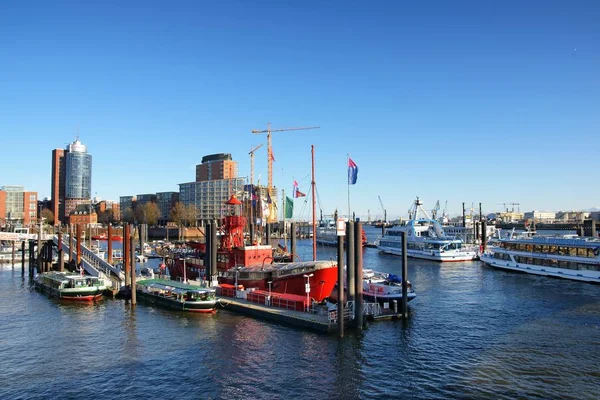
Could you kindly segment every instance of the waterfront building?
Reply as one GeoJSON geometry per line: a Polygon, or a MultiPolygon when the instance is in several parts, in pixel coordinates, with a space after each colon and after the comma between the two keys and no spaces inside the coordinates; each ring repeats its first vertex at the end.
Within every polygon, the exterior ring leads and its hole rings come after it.
{"type": "Polygon", "coordinates": [[[23,186],[12,185],[0,186],[0,218],[5,223],[13,225],[19,224],[24,225],[35,224],[37,221],[37,192],[30,192],[25,190],[23,186]]]}
{"type": "Polygon", "coordinates": [[[550,223],[554,221],[556,217],[556,213],[555,212],[551,212],[537,211],[533,211],[524,213],[524,219],[527,220],[533,220],[537,222],[548,223],[550,223]]]}
{"type": "Polygon", "coordinates": [[[69,223],[75,225],[80,225],[87,226],[91,224],[95,225],[98,221],[96,212],[94,208],[91,203],[85,204],[79,204],[75,209],[70,212],[69,217],[69,223]]]}
{"type": "Polygon", "coordinates": [[[204,156],[202,159],[202,163],[196,166],[196,182],[236,178],[238,171],[237,162],[232,160],[231,154],[227,153],[220,153],[204,156]]]}
{"type": "Polygon", "coordinates": [[[67,223],[67,216],[81,204],[90,203],[91,195],[92,157],[87,151],[87,147],[77,139],[68,145],[65,150],[59,149],[52,150],[52,180],[51,184],[52,198],[52,208],[55,218],[54,223],[67,223]]]}
{"type": "Polygon", "coordinates": [[[179,184],[180,187],[179,198],[181,202],[188,206],[193,205],[196,209],[196,219],[202,223],[212,220],[221,218],[232,212],[231,206],[227,206],[225,203],[233,194],[243,192],[245,178],[233,178],[231,179],[224,179],[199,182],[192,182],[179,184]]]}
{"type": "Polygon", "coordinates": [[[156,201],[158,208],[160,212],[160,216],[158,221],[159,225],[165,225],[168,223],[171,211],[175,205],[179,200],[179,192],[160,192],[156,194],[156,201]]]}

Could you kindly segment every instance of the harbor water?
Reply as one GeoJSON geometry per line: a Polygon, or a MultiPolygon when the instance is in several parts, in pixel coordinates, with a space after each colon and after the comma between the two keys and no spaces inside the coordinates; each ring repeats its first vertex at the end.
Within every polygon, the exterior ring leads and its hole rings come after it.
{"type": "MultiPolygon", "coordinates": [[[[21,276],[21,265],[0,265],[0,399],[95,398],[128,399],[163,397],[186,399],[210,398],[215,399],[357,399],[538,398],[587,399],[598,398],[600,371],[600,285],[500,271],[475,262],[445,264],[409,259],[409,278],[418,296],[409,305],[409,321],[372,322],[364,332],[348,330],[344,338],[301,330],[247,317],[220,308],[216,315],[192,315],[139,304],[134,310],[126,300],[105,299],[92,304],[74,304],[54,300],[34,290],[27,274],[21,276]]],[[[379,253],[375,248],[364,249],[364,267],[400,275],[402,258],[379,253]]],[[[311,257],[310,240],[299,240],[297,249],[303,259],[311,257]]],[[[335,258],[335,248],[318,247],[319,258],[335,258]]],[[[379,230],[366,231],[371,242],[379,230]]],[[[161,260],[149,260],[151,267],[161,260]]]]}

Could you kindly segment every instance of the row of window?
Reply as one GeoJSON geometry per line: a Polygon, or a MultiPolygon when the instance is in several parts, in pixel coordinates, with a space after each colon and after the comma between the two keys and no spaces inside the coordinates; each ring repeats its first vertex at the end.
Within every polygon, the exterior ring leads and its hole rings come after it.
{"type": "MultiPolygon", "coordinates": [[[[458,250],[462,248],[462,244],[458,242],[453,242],[446,245],[441,243],[423,243],[407,242],[407,250],[418,250],[422,251],[433,250],[439,250],[441,247],[444,250],[458,250]]],[[[380,246],[400,249],[402,243],[395,241],[380,240],[380,246]]]]}
{"type": "MultiPolygon", "coordinates": [[[[514,260],[519,264],[523,264],[541,266],[574,270],[593,271],[600,271],[600,265],[596,264],[578,263],[576,262],[559,260],[546,258],[529,257],[521,256],[514,256],[514,260]]],[[[495,259],[506,261],[512,261],[510,255],[507,253],[501,253],[497,252],[493,254],[495,259]]]]}
{"type": "Polygon", "coordinates": [[[500,247],[510,250],[517,251],[523,251],[535,253],[552,254],[566,256],[575,256],[593,258],[598,256],[598,249],[579,247],[566,246],[548,245],[539,245],[523,243],[500,242],[500,247]]]}

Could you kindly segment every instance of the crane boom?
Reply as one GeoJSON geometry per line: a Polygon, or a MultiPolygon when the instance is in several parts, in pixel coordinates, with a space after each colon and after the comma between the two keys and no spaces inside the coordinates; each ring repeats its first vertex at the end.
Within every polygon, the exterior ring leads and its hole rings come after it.
{"type": "Polygon", "coordinates": [[[303,130],[316,129],[320,128],[319,126],[299,127],[288,128],[276,129],[272,129],[269,122],[266,130],[257,130],[253,129],[251,132],[254,134],[258,134],[267,133],[267,148],[268,170],[268,189],[270,194],[272,195],[271,191],[273,187],[272,176],[272,164],[274,157],[273,158],[271,135],[272,132],[277,132],[292,131],[303,130]]]}
{"type": "Polygon", "coordinates": [[[387,212],[384,206],[380,196],[378,195],[379,200],[382,210],[384,214],[384,224],[388,223],[387,222],[387,212]]]}

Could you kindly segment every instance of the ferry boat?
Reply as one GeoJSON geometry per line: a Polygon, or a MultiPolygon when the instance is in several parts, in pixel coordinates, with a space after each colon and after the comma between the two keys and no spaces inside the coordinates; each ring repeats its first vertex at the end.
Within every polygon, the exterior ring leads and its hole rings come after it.
{"type": "Polygon", "coordinates": [[[489,242],[487,249],[480,257],[481,261],[490,266],[497,268],[534,274],[590,282],[600,283],[600,239],[588,237],[578,237],[573,235],[553,236],[541,236],[533,235],[529,232],[518,234],[512,232],[509,236],[494,238],[489,242]]]}
{"type": "MultiPolygon", "coordinates": [[[[270,290],[277,293],[299,295],[305,296],[306,292],[306,275],[314,274],[310,277],[311,297],[320,302],[330,295],[337,280],[337,261],[276,262],[274,251],[271,245],[245,245],[243,230],[246,225],[246,218],[239,215],[239,209],[236,215],[229,215],[224,218],[224,233],[220,237],[217,258],[218,284],[236,285],[261,290],[270,290]]],[[[205,278],[204,260],[200,258],[187,259],[181,260],[168,259],[168,269],[172,279],[188,279],[193,280],[205,278]]],[[[236,206],[242,205],[238,199],[232,196],[225,204],[236,206]]]]}
{"type": "MultiPolygon", "coordinates": [[[[316,230],[316,242],[320,244],[333,246],[337,246],[338,239],[336,226],[328,223],[322,224],[316,230]]],[[[365,230],[362,230],[361,245],[364,247],[367,243],[367,238],[365,230]]],[[[345,245],[346,236],[343,236],[345,245]]]]}
{"type": "Polygon", "coordinates": [[[101,298],[105,290],[109,287],[105,279],[97,277],[87,276],[66,272],[48,272],[38,274],[34,279],[35,287],[42,292],[46,292],[53,296],[67,300],[86,301],[90,301],[101,298]]]}
{"type": "MultiPolygon", "coordinates": [[[[395,299],[399,304],[402,299],[402,281],[401,277],[393,274],[379,272],[368,269],[363,269],[363,299],[368,302],[377,302],[382,305],[385,303],[392,303],[395,299]]],[[[407,302],[409,302],[415,298],[416,294],[410,282],[407,280],[407,302]]]]}
{"type": "Polygon", "coordinates": [[[403,225],[398,225],[386,230],[384,235],[376,241],[377,248],[382,252],[395,255],[402,255],[401,233],[406,231],[407,251],[409,257],[445,262],[471,261],[478,259],[478,248],[474,246],[468,246],[460,239],[446,235],[440,223],[436,220],[429,217],[418,197],[409,211],[409,220],[403,225]],[[423,213],[423,217],[418,216],[423,213]]]}
{"type": "Polygon", "coordinates": [[[185,283],[161,279],[149,279],[136,282],[136,294],[142,299],[150,303],[167,307],[176,310],[203,313],[216,313],[217,299],[215,289],[206,287],[184,284],[185,283]]]}

